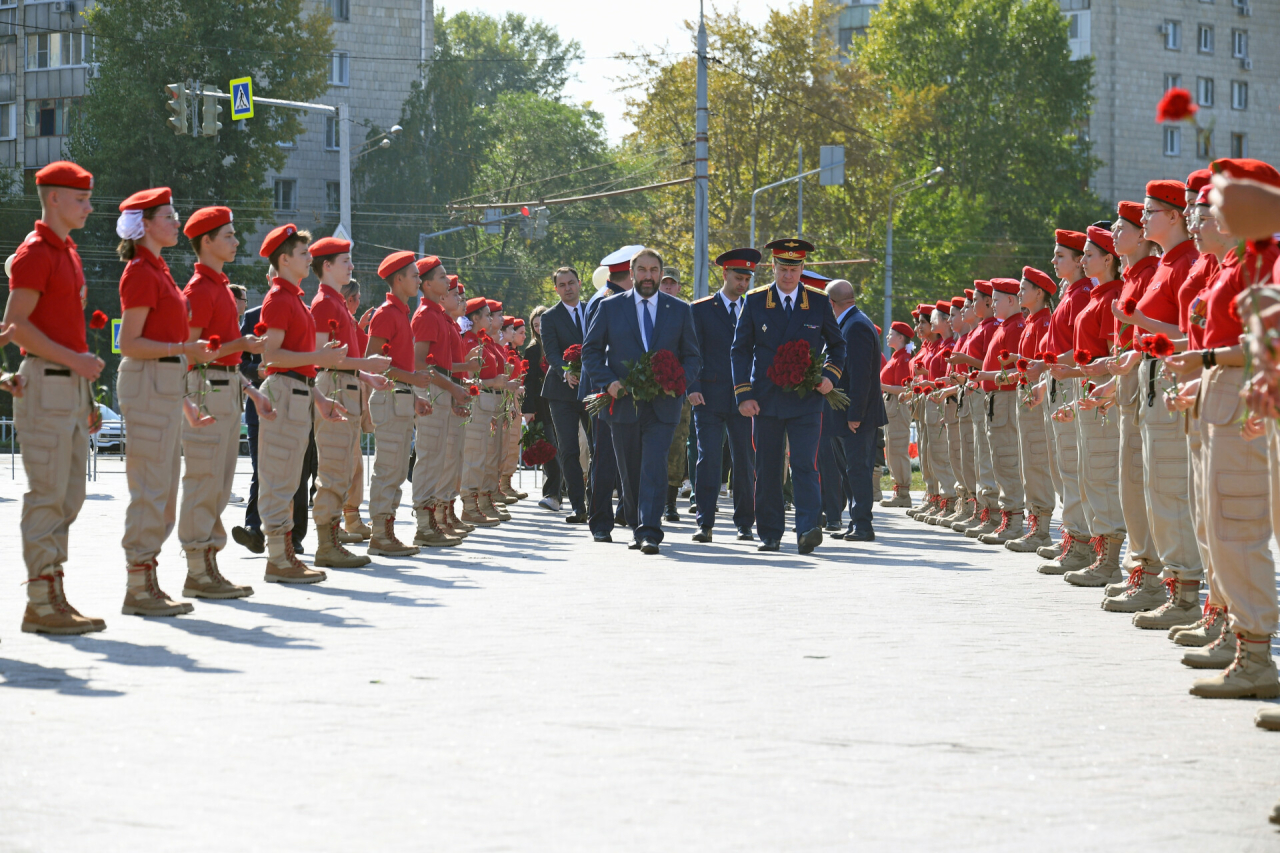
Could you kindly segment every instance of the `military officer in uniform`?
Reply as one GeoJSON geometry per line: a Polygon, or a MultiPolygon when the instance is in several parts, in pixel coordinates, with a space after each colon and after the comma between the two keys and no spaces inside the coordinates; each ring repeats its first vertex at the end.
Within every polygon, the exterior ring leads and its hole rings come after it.
{"type": "Polygon", "coordinates": [[[799,553],[808,554],[822,541],[820,484],[816,462],[824,399],[844,373],[845,343],[825,292],[800,285],[805,256],[815,248],[799,237],[775,240],[764,247],[772,252],[774,283],[749,291],[737,326],[732,351],[732,369],[735,394],[741,415],[754,418],[753,435],[756,452],[756,512],[761,551],[778,551],[784,527],[782,484],[787,447],[789,443],[799,553]],[[777,386],[767,375],[779,348],[792,341],[806,341],[823,364],[819,386],[802,396],[777,386]]]}
{"type": "Polygon", "coordinates": [[[734,523],[739,541],[751,541],[755,517],[755,461],[751,433],[752,421],[738,411],[733,391],[731,352],[735,330],[761,254],[755,248],[739,248],[723,253],[714,260],[723,272],[723,286],[717,293],[694,302],[692,308],[694,327],[702,355],[700,376],[690,378],[689,391],[702,394],[703,403],[693,408],[697,449],[695,504],[699,531],[692,536],[695,542],[710,542],[717,509],[726,429],[729,437],[733,487],[734,523]]]}

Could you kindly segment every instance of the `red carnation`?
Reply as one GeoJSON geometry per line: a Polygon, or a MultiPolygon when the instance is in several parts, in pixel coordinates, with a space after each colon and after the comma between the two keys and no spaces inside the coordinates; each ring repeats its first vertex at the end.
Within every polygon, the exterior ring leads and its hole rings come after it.
{"type": "Polygon", "coordinates": [[[217,350],[221,347],[221,338],[217,335],[212,335],[208,338],[206,350],[210,352],[213,352],[217,350]]]}
{"type": "Polygon", "coordinates": [[[392,349],[390,343],[384,343],[381,347],[381,351],[382,355],[390,357],[392,353],[392,349]]]}
{"type": "Polygon", "coordinates": [[[1132,316],[1137,311],[1137,299],[1131,296],[1127,298],[1121,303],[1120,308],[1121,312],[1128,316],[1132,316]]]}
{"type": "Polygon", "coordinates": [[[1051,365],[1058,364],[1058,359],[1056,354],[1047,351],[1042,354],[1042,360],[1051,365]]]}
{"type": "Polygon", "coordinates": [[[998,359],[1002,364],[1010,358],[1012,354],[1009,350],[1005,349],[998,352],[998,359]]]}
{"type": "Polygon", "coordinates": [[[1093,354],[1082,348],[1074,350],[1073,357],[1077,365],[1088,365],[1093,359],[1093,354]]]}
{"type": "Polygon", "coordinates": [[[1158,104],[1156,119],[1157,123],[1171,121],[1176,122],[1186,120],[1195,114],[1198,108],[1193,101],[1191,93],[1184,88],[1174,87],[1166,91],[1158,104]]]}
{"type": "Polygon", "coordinates": [[[1155,357],[1162,358],[1172,355],[1175,351],[1175,347],[1170,338],[1166,335],[1162,333],[1158,333],[1150,339],[1148,351],[1155,357]]]}
{"type": "Polygon", "coordinates": [[[1019,358],[1016,363],[1016,369],[1020,372],[1025,372],[1029,367],[1029,360],[1026,358],[1019,358]]]}
{"type": "Polygon", "coordinates": [[[268,326],[263,322],[258,322],[254,327],[254,334],[260,337],[266,334],[268,330],[268,326]]]}
{"type": "Polygon", "coordinates": [[[336,319],[330,319],[328,322],[328,330],[331,335],[336,335],[338,331],[338,323],[336,319]]]}
{"type": "Polygon", "coordinates": [[[89,327],[94,330],[104,329],[109,321],[109,316],[100,310],[95,310],[92,314],[89,323],[89,327]]]}
{"type": "Polygon", "coordinates": [[[471,396],[479,396],[480,392],[479,387],[475,385],[471,385],[468,389],[468,394],[471,396]]]}

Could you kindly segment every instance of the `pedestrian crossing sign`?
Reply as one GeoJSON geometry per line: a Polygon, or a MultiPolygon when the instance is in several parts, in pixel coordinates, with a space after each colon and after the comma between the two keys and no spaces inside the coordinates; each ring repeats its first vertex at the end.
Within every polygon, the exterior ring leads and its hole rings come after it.
{"type": "Polygon", "coordinates": [[[254,114],[253,104],[252,83],[251,77],[237,78],[230,81],[231,97],[231,117],[232,121],[252,118],[254,114]]]}
{"type": "Polygon", "coordinates": [[[111,352],[117,354],[121,353],[120,344],[120,333],[123,319],[117,318],[111,321],[111,338],[112,336],[111,352]]]}

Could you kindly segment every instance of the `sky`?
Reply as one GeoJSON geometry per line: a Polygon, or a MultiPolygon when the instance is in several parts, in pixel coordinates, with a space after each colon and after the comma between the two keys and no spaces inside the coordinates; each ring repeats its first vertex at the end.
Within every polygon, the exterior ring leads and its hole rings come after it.
{"type": "MultiPolygon", "coordinates": [[[[537,8],[507,0],[436,0],[436,7],[451,15],[464,10],[499,15],[514,10],[554,26],[565,40],[575,39],[581,43],[586,60],[574,67],[578,78],[565,87],[567,100],[580,103],[590,101],[595,109],[604,115],[610,141],[614,142],[633,129],[624,117],[624,95],[615,91],[617,78],[628,72],[628,62],[609,57],[619,53],[635,53],[639,47],[651,50],[693,51],[692,35],[684,28],[684,20],[696,22],[699,10],[698,0],[641,0],[637,2],[601,2],[597,0],[553,0],[537,8]]],[[[769,8],[790,5],[784,0],[737,0],[736,5],[743,15],[763,19],[769,8]]],[[[718,8],[731,9],[735,3],[716,3],[718,8]]]]}

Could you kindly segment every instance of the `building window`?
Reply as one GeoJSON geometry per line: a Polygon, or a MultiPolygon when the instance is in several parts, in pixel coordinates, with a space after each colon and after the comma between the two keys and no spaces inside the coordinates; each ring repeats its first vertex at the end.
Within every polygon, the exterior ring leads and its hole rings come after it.
{"type": "Polygon", "coordinates": [[[15,125],[16,103],[5,103],[0,105],[0,139],[12,139],[16,137],[16,127],[15,125]]]}
{"type": "Polygon", "coordinates": [[[1248,101],[1248,83],[1243,81],[1232,81],[1231,88],[1231,103],[1232,109],[1239,110],[1243,110],[1247,109],[1248,101]]]}
{"type": "Polygon", "coordinates": [[[349,22],[350,18],[350,4],[349,0],[330,0],[330,6],[334,21],[349,22]]]}
{"type": "Polygon", "coordinates": [[[1180,128],[1174,127],[1164,127],[1164,142],[1163,153],[1167,156],[1180,156],[1181,152],[1181,135],[1180,128]]]}
{"type": "Polygon", "coordinates": [[[74,112],[79,102],[79,98],[63,98],[59,99],[30,100],[26,101],[25,134],[26,138],[32,138],[68,135],[71,131],[74,119],[74,112]]]}
{"type": "Polygon", "coordinates": [[[92,39],[80,33],[69,33],[56,32],[27,35],[26,70],[48,69],[85,64],[92,60],[92,39]]]}
{"type": "Polygon", "coordinates": [[[1180,74],[1165,74],[1164,80],[1165,80],[1164,90],[1166,91],[1173,88],[1182,88],[1182,78],[1180,74]]]}
{"type": "Polygon", "coordinates": [[[1181,50],[1181,22],[1167,19],[1161,28],[1165,38],[1165,48],[1168,50],[1181,50]]]}
{"type": "Polygon", "coordinates": [[[1091,52],[1090,12],[1087,8],[1082,10],[1067,13],[1070,59],[1077,60],[1089,56],[1091,52]]]}
{"type": "Polygon", "coordinates": [[[1213,107],[1214,103],[1214,82],[1212,78],[1197,77],[1196,95],[1197,105],[1204,107],[1213,107]]]}
{"type": "Polygon", "coordinates": [[[338,120],[333,116],[325,116],[325,150],[338,150],[340,144],[338,120]]]}
{"type": "Polygon", "coordinates": [[[1232,54],[1233,58],[1245,58],[1248,54],[1248,40],[1247,31],[1237,29],[1232,31],[1232,54]]]}
{"type": "Polygon", "coordinates": [[[292,211],[297,209],[296,180],[292,179],[281,179],[277,178],[274,182],[274,208],[279,211],[292,211]]]}
{"type": "Polygon", "coordinates": [[[17,67],[17,44],[16,39],[12,38],[6,40],[0,40],[0,74],[11,74],[16,73],[17,67]]]}
{"type": "Polygon", "coordinates": [[[1247,137],[1245,133],[1231,133],[1231,152],[1230,156],[1233,158],[1243,158],[1248,157],[1247,137]]]}
{"type": "Polygon", "coordinates": [[[340,182],[336,181],[326,181],[326,211],[331,214],[341,214],[341,203],[340,182]]]}
{"type": "Polygon", "coordinates": [[[1212,26],[1201,24],[1198,28],[1198,51],[1201,53],[1212,54],[1214,50],[1214,31],[1212,26]]]}
{"type": "Polygon", "coordinates": [[[1212,154],[1212,129],[1197,129],[1196,136],[1196,157],[1208,160],[1213,159],[1212,154]]]}
{"type": "Polygon", "coordinates": [[[349,53],[341,51],[335,51],[331,57],[331,65],[329,79],[329,84],[336,86],[349,86],[349,53]]]}

